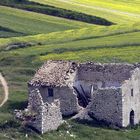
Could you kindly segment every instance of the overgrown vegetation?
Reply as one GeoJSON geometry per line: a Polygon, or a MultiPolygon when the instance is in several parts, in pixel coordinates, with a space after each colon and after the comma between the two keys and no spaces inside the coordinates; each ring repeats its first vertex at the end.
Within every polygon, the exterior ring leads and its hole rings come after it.
{"type": "Polygon", "coordinates": [[[50,15],[66,18],[70,19],[75,20],[81,21],[93,24],[109,26],[113,24],[113,23],[105,19],[98,17],[82,13],[73,11],[60,8],[59,8],[52,6],[40,4],[38,3],[32,2],[25,0],[11,0],[13,1],[8,0],[4,1],[6,0],[1,0],[0,3],[0,5],[9,6],[13,7],[27,10],[36,12],[50,15]]]}

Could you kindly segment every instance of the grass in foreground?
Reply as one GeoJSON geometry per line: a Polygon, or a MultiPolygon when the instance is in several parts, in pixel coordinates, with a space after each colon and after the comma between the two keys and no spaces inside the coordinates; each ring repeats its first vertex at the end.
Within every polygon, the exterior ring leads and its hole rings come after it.
{"type": "Polygon", "coordinates": [[[12,139],[17,140],[93,140],[91,139],[100,140],[134,140],[134,139],[138,140],[139,138],[140,132],[140,128],[138,127],[133,129],[121,130],[116,130],[110,129],[106,127],[102,126],[102,128],[95,124],[91,124],[85,123],[84,124],[72,121],[68,121],[68,123],[63,125],[56,131],[49,133],[43,134],[45,135],[40,135],[34,132],[30,129],[25,127],[21,127],[19,123],[17,122],[12,118],[11,119],[11,120],[3,125],[0,124],[0,138],[2,138],[4,140],[8,140],[12,139]]]}

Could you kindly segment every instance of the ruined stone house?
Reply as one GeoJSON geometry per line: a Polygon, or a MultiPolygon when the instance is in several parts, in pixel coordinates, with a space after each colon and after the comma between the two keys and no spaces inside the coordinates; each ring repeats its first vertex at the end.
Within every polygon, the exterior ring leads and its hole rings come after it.
{"type": "MultiPolygon", "coordinates": [[[[33,108],[37,109],[40,105],[37,105],[33,96],[38,96],[38,93],[40,98],[35,97],[42,101],[41,106],[45,106],[43,104],[54,104],[55,100],[58,99],[60,103],[60,108],[57,106],[57,112],[55,109],[56,114],[59,114],[58,121],[55,118],[55,113],[53,113],[52,118],[54,117],[54,121],[57,124],[55,128],[59,126],[62,123],[61,112],[64,116],[76,114],[83,108],[87,109],[88,113],[91,118],[95,118],[100,121],[104,121],[110,124],[115,125],[121,127],[126,127],[130,125],[138,124],[140,120],[140,70],[139,65],[133,64],[107,64],[91,63],[93,62],[87,63],[79,63],[68,61],[47,61],[36,73],[32,80],[29,83],[29,108],[33,108]],[[60,109],[60,113],[58,110],[60,109]]],[[[54,128],[50,128],[50,130],[54,130],[54,128]]],[[[48,130],[46,129],[44,132],[48,130]]],[[[50,123],[48,119],[49,124],[50,123]]]]}

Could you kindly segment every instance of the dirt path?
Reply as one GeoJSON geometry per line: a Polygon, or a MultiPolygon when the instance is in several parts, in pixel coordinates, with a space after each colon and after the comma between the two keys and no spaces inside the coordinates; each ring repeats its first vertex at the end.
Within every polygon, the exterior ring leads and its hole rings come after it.
{"type": "Polygon", "coordinates": [[[9,93],[8,85],[5,79],[0,72],[0,81],[2,84],[4,91],[4,98],[1,104],[0,105],[1,108],[8,99],[9,93]]]}
{"type": "Polygon", "coordinates": [[[133,17],[140,18],[140,14],[136,14],[127,12],[120,11],[118,10],[114,10],[106,8],[104,8],[96,6],[91,6],[83,4],[77,2],[73,2],[68,0],[57,0],[59,1],[67,3],[72,4],[83,7],[87,7],[88,8],[97,10],[104,11],[116,14],[121,14],[122,15],[129,16],[133,17]]]}

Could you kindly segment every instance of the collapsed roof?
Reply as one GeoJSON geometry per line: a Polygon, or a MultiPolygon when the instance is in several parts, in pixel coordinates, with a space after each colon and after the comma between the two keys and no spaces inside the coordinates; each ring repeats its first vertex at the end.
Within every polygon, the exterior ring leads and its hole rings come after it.
{"type": "Polygon", "coordinates": [[[36,73],[32,80],[29,83],[30,85],[41,86],[39,85],[43,86],[47,86],[58,87],[67,86],[67,83],[70,78],[70,74],[71,74],[75,72],[77,68],[77,64],[75,62],[69,61],[47,61],[36,73]]]}
{"type": "Polygon", "coordinates": [[[101,78],[104,80],[108,79],[111,80],[117,80],[121,83],[124,80],[126,80],[130,78],[131,76],[131,71],[140,66],[140,64],[129,64],[125,63],[121,64],[122,63],[114,64],[116,63],[107,64],[103,64],[90,62],[86,63],[79,63],[72,61],[64,61],[58,60],[60,61],[54,61],[50,60],[46,62],[45,62],[43,66],[38,70],[33,78],[29,83],[30,85],[37,86],[44,86],[59,87],[68,86],[68,81],[70,80],[74,80],[74,78],[71,79],[71,75],[77,71],[78,71],[78,80],[86,80],[89,78],[86,75],[89,72],[91,72],[90,79],[96,79],[100,80],[101,78]],[[113,79],[109,79],[109,73],[111,73],[111,75],[115,75],[112,77],[111,78],[113,79]],[[82,79],[82,75],[85,75],[84,77],[88,78],[87,79],[82,79]],[[102,72],[98,78],[97,76],[99,75],[96,73],[99,73],[102,72]],[[118,74],[120,75],[116,77],[117,74],[118,75],[118,74]]]}

